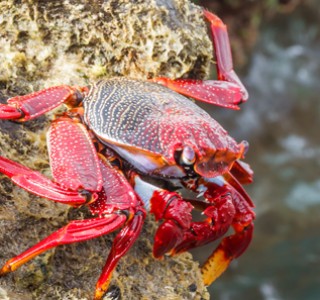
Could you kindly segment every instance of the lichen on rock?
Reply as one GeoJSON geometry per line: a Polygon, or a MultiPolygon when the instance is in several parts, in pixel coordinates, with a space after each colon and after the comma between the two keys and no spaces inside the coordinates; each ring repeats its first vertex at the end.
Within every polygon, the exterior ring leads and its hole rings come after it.
{"type": "Polygon", "coordinates": [[[86,0],[64,1],[29,1],[6,1],[0,3],[0,29],[2,42],[0,57],[1,66],[0,81],[5,82],[16,83],[19,79],[25,81],[34,88],[38,88],[60,83],[71,84],[79,84],[102,77],[125,76],[136,78],[142,78],[158,76],[165,76],[173,78],[179,78],[184,76],[202,78],[208,73],[209,64],[212,59],[212,48],[200,9],[186,0],[177,0],[163,1],[159,0],[139,1],[90,1],[86,0]]]}
{"type": "MultiPolygon", "coordinates": [[[[200,8],[186,0],[106,1],[73,0],[69,1],[17,0],[0,1],[0,103],[12,96],[24,94],[57,84],[83,85],[103,77],[122,76],[145,78],[156,76],[204,78],[208,75],[212,54],[212,46],[200,8]]],[[[88,241],[57,247],[30,261],[13,273],[0,278],[0,296],[6,299],[91,299],[97,279],[106,260],[114,234],[88,241]]],[[[161,261],[152,258],[152,241],[156,226],[152,217],[148,217],[141,236],[127,255],[120,262],[114,274],[109,292],[105,299],[209,299],[208,293],[202,282],[198,265],[188,253],[173,257],[166,257],[161,261]]],[[[63,205],[34,196],[12,184],[8,178],[0,174],[0,264],[20,253],[65,224],[70,220],[90,217],[86,208],[75,210],[63,205]]],[[[8,121],[0,121],[0,154],[41,172],[50,177],[45,135],[53,115],[48,114],[35,120],[21,124],[8,121]]]]}

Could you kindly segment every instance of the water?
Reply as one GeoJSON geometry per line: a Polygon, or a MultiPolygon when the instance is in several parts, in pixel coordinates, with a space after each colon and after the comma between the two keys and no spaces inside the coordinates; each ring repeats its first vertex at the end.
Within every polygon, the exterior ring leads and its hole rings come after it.
{"type": "Polygon", "coordinates": [[[250,93],[250,101],[243,106],[241,112],[229,112],[215,109],[211,110],[216,119],[228,129],[231,135],[239,141],[244,138],[251,142],[247,160],[255,171],[255,182],[246,188],[255,201],[257,214],[254,239],[249,249],[239,260],[233,263],[229,269],[211,288],[212,299],[230,300],[235,299],[262,299],[271,300],[294,299],[312,300],[320,299],[320,156],[320,5],[303,6],[290,15],[279,15],[271,23],[265,24],[244,82],[250,93]]]}

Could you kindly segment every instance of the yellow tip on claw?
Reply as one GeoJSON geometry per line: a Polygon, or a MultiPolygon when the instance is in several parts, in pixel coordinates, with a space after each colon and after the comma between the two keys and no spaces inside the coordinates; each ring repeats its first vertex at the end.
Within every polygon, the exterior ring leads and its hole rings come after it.
{"type": "Polygon", "coordinates": [[[213,253],[207,260],[201,269],[202,273],[202,277],[204,284],[208,286],[209,285],[214,281],[226,270],[230,263],[232,259],[232,257],[227,257],[224,251],[220,249],[219,249],[213,253]]]}

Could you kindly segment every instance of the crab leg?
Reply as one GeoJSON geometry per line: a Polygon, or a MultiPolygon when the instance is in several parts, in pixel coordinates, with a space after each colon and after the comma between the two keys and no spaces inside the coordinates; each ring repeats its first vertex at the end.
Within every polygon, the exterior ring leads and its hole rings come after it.
{"type": "Polygon", "coordinates": [[[89,205],[92,214],[100,214],[112,212],[116,214],[124,213],[127,217],[127,222],[125,226],[117,235],[114,240],[108,258],[96,285],[94,300],[100,300],[108,288],[112,274],[119,261],[129,250],[140,234],[146,214],[141,201],[121,171],[116,167],[112,167],[105,157],[100,156],[100,166],[103,177],[103,189],[98,194],[98,200],[89,205]]]}
{"type": "Polygon", "coordinates": [[[94,299],[97,300],[101,299],[104,294],[108,288],[111,278],[113,272],[119,261],[129,250],[140,234],[145,217],[144,212],[138,211],[134,216],[132,220],[121,230],[115,238],[106,263],[98,280],[96,286],[95,296],[94,299]]]}
{"type": "Polygon", "coordinates": [[[158,83],[163,85],[179,93],[197,100],[211,104],[237,110],[239,109],[238,103],[239,104],[243,101],[243,95],[240,87],[236,84],[231,82],[215,80],[208,80],[184,79],[178,79],[174,80],[167,78],[162,77],[158,78],[150,79],[150,81],[158,83]]]}
{"type": "Polygon", "coordinates": [[[246,163],[240,160],[236,160],[232,166],[230,173],[236,178],[239,183],[243,184],[247,184],[252,183],[253,179],[253,172],[249,165],[249,164],[246,163]]]}
{"type": "Polygon", "coordinates": [[[252,239],[254,226],[251,222],[250,224],[239,226],[234,226],[235,232],[233,235],[223,238],[219,245],[210,256],[206,261],[201,268],[203,281],[205,285],[209,285],[217,279],[227,268],[232,260],[240,256],[247,249],[252,239]]]}
{"type": "Polygon", "coordinates": [[[48,145],[52,169],[53,176],[56,182],[50,180],[41,174],[17,163],[0,156],[0,172],[11,178],[14,183],[28,191],[39,196],[55,201],[76,206],[84,204],[93,200],[92,193],[100,190],[102,186],[102,177],[99,165],[97,154],[88,133],[83,125],[67,117],[54,121],[48,133],[48,145]],[[70,135],[74,140],[70,146],[70,135]]]}
{"type": "Polygon", "coordinates": [[[38,255],[52,248],[57,246],[91,239],[114,231],[124,225],[126,218],[124,215],[113,215],[103,218],[97,218],[85,220],[72,221],[66,226],[61,228],[21,254],[7,261],[4,266],[0,270],[0,276],[15,270],[23,264],[38,255]]]}
{"type": "MultiPolygon", "coordinates": [[[[7,261],[0,270],[0,276],[16,270],[16,269],[36,256],[54,247],[61,245],[79,242],[98,237],[112,232],[122,227],[126,224],[127,218],[125,215],[117,214],[113,214],[100,218],[96,218],[76,221],[72,221],[67,225],[58,230],[40,242],[19,255],[7,261]]],[[[132,246],[139,235],[141,231],[144,219],[145,218],[142,212],[137,212],[131,221],[119,232],[114,241],[111,250],[104,268],[97,283],[94,300],[102,299],[102,297],[109,285],[112,273],[119,261],[121,257],[125,255],[132,246]]]]}
{"type": "Polygon", "coordinates": [[[65,189],[78,190],[84,189],[91,192],[100,191],[102,186],[102,176],[97,153],[86,127],[76,119],[68,117],[66,114],[65,116],[58,119],[53,122],[47,134],[48,149],[52,174],[55,180],[65,189]]]}
{"type": "Polygon", "coordinates": [[[246,89],[233,69],[233,64],[230,43],[226,25],[222,21],[219,17],[212,13],[204,9],[204,16],[210,23],[213,39],[215,51],[215,54],[217,62],[216,66],[217,66],[218,79],[223,81],[232,82],[236,84],[240,87],[242,95],[242,102],[246,101],[248,98],[248,93],[246,89]]]}
{"type": "Polygon", "coordinates": [[[16,120],[22,122],[35,118],[57,107],[63,103],[66,103],[72,105],[80,102],[83,97],[81,93],[86,91],[86,88],[76,88],[69,86],[65,85],[61,85],[41,90],[27,95],[14,97],[7,100],[7,104],[0,104],[0,119],[5,119],[16,120]]]}
{"type": "Polygon", "coordinates": [[[200,101],[216,105],[233,109],[239,109],[238,103],[240,104],[248,99],[248,95],[247,91],[233,69],[233,65],[229,38],[226,26],[217,16],[204,9],[204,16],[210,23],[215,51],[218,80],[207,80],[181,79],[173,80],[166,78],[159,78],[151,79],[150,81],[162,84],[177,92],[200,101]]]}
{"type": "Polygon", "coordinates": [[[60,186],[56,183],[51,181],[40,173],[30,169],[13,161],[0,156],[0,172],[6,175],[16,184],[26,190],[36,195],[58,202],[72,205],[76,206],[84,204],[87,200],[85,196],[80,194],[78,191],[74,191],[68,190],[60,186]]]}
{"type": "MultiPolygon", "coordinates": [[[[95,201],[89,205],[90,211],[99,217],[93,219],[72,221],[23,253],[9,260],[5,264],[0,270],[0,276],[13,271],[31,259],[47,250],[57,246],[87,240],[110,233],[123,227],[116,237],[104,268],[96,286],[95,299],[97,300],[101,298],[108,287],[112,273],[121,257],[130,249],[134,242],[140,234],[145,216],[145,212],[142,203],[122,173],[118,170],[110,165],[104,157],[100,156],[98,160],[98,165],[101,172],[101,186],[100,190],[94,193],[95,201]]],[[[24,172],[24,175],[34,175],[35,172],[10,161],[9,164],[24,172]]],[[[66,122],[73,127],[79,124],[63,120],[57,123],[61,127],[66,122]]],[[[54,129],[49,136],[55,136],[54,129]]],[[[75,174],[79,177],[82,174],[75,174]]],[[[38,180],[36,184],[41,184],[38,180]]],[[[4,161],[9,161],[5,158],[4,161]]],[[[88,182],[91,182],[89,177],[88,182]]],[[[51,180],[45,179],[49,182],[51,180]]]]}

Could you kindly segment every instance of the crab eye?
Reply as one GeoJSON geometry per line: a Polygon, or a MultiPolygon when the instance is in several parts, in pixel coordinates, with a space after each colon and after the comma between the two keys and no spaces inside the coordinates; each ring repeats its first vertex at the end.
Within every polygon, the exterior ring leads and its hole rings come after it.
{"type": "Polygon", "coordinates": [[[244,140],[239,144],[241,145],[243,149],[243,154],[241,155],[245,156],[248,151],[249,147],[249,143],[245,140],[244,140]]]}
{"type": "Polygon", "coordinates": [[[195,162],[196,156],[194,150],[189,146],[185,146],[182,151],[180,159],[180,163],[186,165],[191,165],[195,162]]]}

